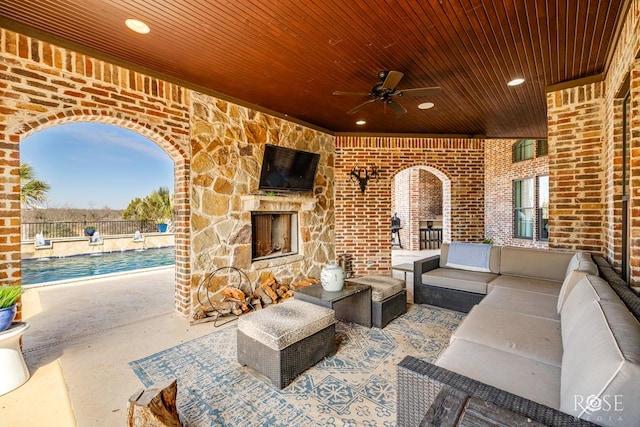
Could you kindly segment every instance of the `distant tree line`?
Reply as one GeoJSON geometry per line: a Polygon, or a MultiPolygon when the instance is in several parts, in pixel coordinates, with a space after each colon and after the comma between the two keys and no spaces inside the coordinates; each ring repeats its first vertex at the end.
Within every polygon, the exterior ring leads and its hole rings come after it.
{"type": "Polygon", "coordinates": [[[117,210],[106,207],[96,209],[92,208],[83,209],[83,208],[60,207],[56,208],[22,209],[22,222],[26,223],[35,222],[85,222],[88,224],[99,221],[114,221],[123,219],[123,210],[117,210]]]}

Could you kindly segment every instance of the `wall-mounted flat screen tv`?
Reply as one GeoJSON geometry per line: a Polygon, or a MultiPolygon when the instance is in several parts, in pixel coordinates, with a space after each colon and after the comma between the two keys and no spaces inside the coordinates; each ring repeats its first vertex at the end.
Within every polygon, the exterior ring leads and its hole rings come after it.
{"type": "Polygon", "coordinates": [[[319,160],[319,154],[289,148],[266,144],[263,159],[259,184],[259,190],[272,191],[277,192],[281,191],[298,192],[313,192],[315,177],[319,160]]]}

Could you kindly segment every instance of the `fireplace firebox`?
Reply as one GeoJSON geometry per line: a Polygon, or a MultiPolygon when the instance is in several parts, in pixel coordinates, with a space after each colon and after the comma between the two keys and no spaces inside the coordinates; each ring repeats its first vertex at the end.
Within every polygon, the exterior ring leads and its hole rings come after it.
{"type": "Polygon", "coordinates": [[[298,253],[298,218],[296,212],[252,212],[251,216],[252,228],[252,257],[253,261],[284,256],[293,255],[298,253]]]}

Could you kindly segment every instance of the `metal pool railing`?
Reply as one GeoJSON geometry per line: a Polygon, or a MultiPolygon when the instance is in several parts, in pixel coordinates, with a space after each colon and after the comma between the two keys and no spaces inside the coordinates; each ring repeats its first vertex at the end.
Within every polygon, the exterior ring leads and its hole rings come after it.
{"type": "Polygon", "coordinates": [[[156,222],[152,220],[119,220],[115,221],[78,221],[21,223],[21,240],[34,240],[37,233],[42,233],[46,239],[77,237],[85,236],[85,227],[92,226],[103,236],[113,235],[134,234],[136,230],[144,233],[157,232],[156,222]]]}

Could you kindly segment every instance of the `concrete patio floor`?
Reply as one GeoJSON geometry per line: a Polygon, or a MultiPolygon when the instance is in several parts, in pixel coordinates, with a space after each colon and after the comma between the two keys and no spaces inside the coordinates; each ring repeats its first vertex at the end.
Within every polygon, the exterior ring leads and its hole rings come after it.
{"type": "MultiPolygon", "coordinates": [[[[24,385],[0,397],[1,424],[9,426],[110,426],[125,425],[127,401],[142,385],[127,363],[204,335],[218,329],[210,322],[191,326],[188,320],[174,311],[174,271],[172,267],[149,271],[124,274],[108,278],[83,280],[68,284],[26,289],[23,295],[23,318],[30,326],[23,336],[23,354],[32,377],[24,385]]],[[[392,252],[393,265],[413,261],[439,252],[438,250],[413,252],[394,248],[392,252]]],[[[412,295],[412,274],[407,274],[408,294],[412,295]]],[[[403,278],[404,274],[396,271],[395,277],[403,278]]]]}

